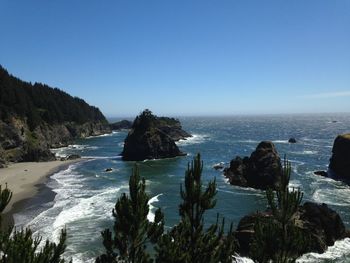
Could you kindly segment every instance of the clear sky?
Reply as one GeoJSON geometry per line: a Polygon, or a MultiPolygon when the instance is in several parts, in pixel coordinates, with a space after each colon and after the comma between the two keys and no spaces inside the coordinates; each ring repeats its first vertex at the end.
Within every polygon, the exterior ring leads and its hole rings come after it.
{"type": "Polygon", "coordinates": [[[42,82],[61,89],[75,96],[81,97],[89,103],[97,106],[108,116],[133,116],[148,107],[157,114],[172,115],[218,115],[270,113],[350,112],[350,0],[293,0],[289,1],[245,0],[192,0],[112,0],[108,1],[68,0],[0,0],[0,64],[13,74],[25,80],[42,82]]]}

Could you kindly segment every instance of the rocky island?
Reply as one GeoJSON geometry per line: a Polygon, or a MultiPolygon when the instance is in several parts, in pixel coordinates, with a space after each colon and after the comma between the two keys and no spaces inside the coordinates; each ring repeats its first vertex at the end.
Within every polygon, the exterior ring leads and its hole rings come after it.
{"type": "Polygon", "coordinates": [[[338,135],[334,141],[332,151],[332,155],[330,159],[329,168],[328,166],[328,171],[315,171],[314,174],[321,176],[332,178],[332,179],[342,181],[350,185],[350,133],[346,134],[338,135]]]}
{"type": "Polygon", "coordinates": [[[242,158],[238,156],[230,162],[230,166],[224,169],[224,174],[228,179],[230,184],[245,187],[250,187],[264,190],[270,188],[275,189],[279,184],[281,176],[282,170],[281,161],[277,151],[273,143],[269,141],[263,141],[257,146],[255,151],[251,155],[250,157],[246,157],[242,158]]]}
{"type": "Polygon", "coordinates": [[[23,81],[9,74],[5,69],[0,66],[0,167],[4,167],[9,162],[42,161],[47,161],[54,160],[55,156],[49,149],[66,146],[75,139],[104,134],[112,132],[105,117],[98,108],[91,106],[81,99],[76,97],[73,97],[61,90],[39,83],[31,83],[23,81]]]}
{"type": "Polygon", "coordinates": [[[333,145],[332,154],[331,158],[330,159],[329,169],[338,177],[346,180],[350,183],[350,133],[346,134],[340,135],[338,135],[335,140],[333,145]]]}
{"type": "Polygon", "coordinates": [[[170,158],[185,155],[185,153],[181,152],[175,142],[181,139],[185,139],[191,135],[184,131],[182,129],[180,122],[174,118],[160,117],[154,116],[150,110],[144,110],[134,121],[132,127],[125,140],[122,155],[123,160],[128,161],[139,161],[147,159],[155,159],[170,158]]]}

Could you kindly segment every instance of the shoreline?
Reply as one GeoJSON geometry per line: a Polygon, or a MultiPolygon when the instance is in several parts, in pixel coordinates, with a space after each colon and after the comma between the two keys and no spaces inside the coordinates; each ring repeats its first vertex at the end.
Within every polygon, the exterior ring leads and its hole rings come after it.
{"type": "Polygon", "coordinates": [[[60,160],[45,162],[27,162],[10,164],[8,167],[0,169],[0,183],[4,189],[6,182],[13,195],[10,202],[3,213],[2,220],[2,224],[3,228],[14,225],[14,214],[22,210],[24,206],[31,202],[48,202],[54,199],[55,193],[45,186],[45,184],[52,175],[62,170],[67,169],[69,165],[83,161],[84,160],[80,158],[74,160],[58,161],[60,160]],[[38,200],[34,200],[37,195],[45,190],[45,194],[40,197],[45,197],[38,200]]]}

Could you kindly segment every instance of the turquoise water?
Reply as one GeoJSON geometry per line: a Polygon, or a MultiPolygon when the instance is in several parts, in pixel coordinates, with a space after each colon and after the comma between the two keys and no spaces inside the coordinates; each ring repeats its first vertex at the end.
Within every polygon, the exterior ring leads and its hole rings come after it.
{"type": "MultiPolygon", "coordinates": [[[[140,162],[141,176],[145,177],[149,194],[152,198],[150,202],[153,212],[156,207],[161,207],[165,214],[166,226],[170,227],[178,221],[178,205],[180,201],[179,191],[187,164],[197,152],[201,153],[204,164],[203,178],[206,182],[216,178],[218,190],[216,207],[207,215],[206,220],[213,223],[217,213],[225,217],[227,222],[231,221],[236,225],[243,216],[249,213],[265,209],[266,201],[262,191],[237,187],[228,184],[220,171],[216,171],[211,167],[217,162],[228,162],[237,155],[249,155],[261,140],[272,140],[282,157],[285,153],[292,163],[293,171],[291,179],[291,186],[300,187],[304,194],[304,200],[327,203],[340,214],[346,226],[350,228],[350,187],[342,183],[313,175],[313,171],[327,169],[334,138],[338,134],[350,131],[350,115],[338,114],[329,115],[245,116],[210,118],[180,118],[185,130],[191,133],[195,137],[177,143],[181,150],[187,152],[187,156],[170,159],[140,162]],[[295,137],[299,143],[291,145],[287,142],[290,137],[295,137]]],[[[113,222],[111,211],[119,195],[128,190],[128,180],[134,162],[123,162],[118,155],[122,151],[123,141],[127,134],[126,130],[108,135],[79,140],[74,145],[54,151],[59,155],[75,153],[90,158],[52,176],[47,185],[56,195],[54,200],[45,204],[35,204],[15,216],[16,224],[21,225],[30,225],[33,230],[45,237],[53,239],[58,238],[59,230],[66,226],[68,233],[68,244],[66,256],[73,257],[74,262],[89,262],[102,251],[102,246],[100,232],[107,227],[112,227],[113,222]],[[103,172],[107,168],[113,168],[112,172],[103,172]]],[[[306,255],[299,262],[346,262],[346,257],[350,256],[350,240],[340,241],[326,253],[321,255],[306,255]]],[[[148,219],[153,220],[151,212],[148,219]]]]}

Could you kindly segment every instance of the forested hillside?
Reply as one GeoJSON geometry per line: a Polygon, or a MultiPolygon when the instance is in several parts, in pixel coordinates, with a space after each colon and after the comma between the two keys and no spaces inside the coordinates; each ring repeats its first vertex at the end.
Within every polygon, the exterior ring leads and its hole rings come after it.
{"type": "Polygon", "coordinates": [[[31,83],[23,81],[9,74],[4,68],[0,66],[0,167],[3,166],[8,162],[31,161],[43,161],[55,159],[49,149],[52,147],[60,147],[66,145],[76,138],[97,135],[110,132],[110,127],[105,117],[98,108],[89,105],[82,99],[71,96],[65,92],[57,88],[52,88],[44,84],[38,83],[31,83]]]}
{"type": "Polygon", "coordinates": [[[40,124],[44,122],[51,124],[55,124],[65,122],[75,122],[81,124],[90,121],[102,121],[106,122],[105,118],[98,108],[91,106],[81,99],[76,97],[73,97],[57,88],[52,88],[44,84],[38,83],[31,84],[31,83],[23,81],[9,74],[4,68],[0,66],[0,119],[6,122],[11,116],[16,115],[16,116],[26,118],[31,129],[33,129],[40,124]]]}

